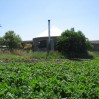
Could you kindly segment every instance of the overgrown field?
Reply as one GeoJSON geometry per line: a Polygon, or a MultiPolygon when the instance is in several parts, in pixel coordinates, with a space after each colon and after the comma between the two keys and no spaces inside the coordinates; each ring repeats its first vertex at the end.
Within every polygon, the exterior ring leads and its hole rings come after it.
{"type": "Polygon", "coordinates": [[[16,62],[8,63],[1,63],[0,66],[0,99],[59,99],[63,98],[70,99],[99,99],[99,62],[98,60],[80,61],[75,61],[65,60],[67,61],[57,63],[55,62],[47,62],[29,63],[16,62]]]}

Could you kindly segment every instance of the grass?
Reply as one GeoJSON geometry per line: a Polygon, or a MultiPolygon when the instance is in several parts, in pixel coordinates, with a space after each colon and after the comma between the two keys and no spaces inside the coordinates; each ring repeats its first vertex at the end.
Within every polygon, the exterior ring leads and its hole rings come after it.
{"type": "Polygon", "coordinates": [[[0,53],[1,54],[0,57],[1,61],[2,59],[5,60],[18,60],[19,59],[20,60],[27,59],[31,58],[31,53],[22,52],[21,51],[19,55],[19,53],[12,52],[14,53],[7,52],[5,53],[0,53]]]}
{"type": "Polygon", "coordinates": [[[97,51],[92,51],[88,53],[91,54],[94,58],[95,59],[99,59],[99,52],[97,51]]]}
{"type": "MultiPolygon", "coordinates": [[[[12,53],[8,51],[4,52],[0,51],[0,60],[4,59],[4,60],[8,59],[6,60],[20,60],[33,59],[67,59],[67,58],[58,52],[57,51],[55,52],[52,51],[51,53],[50,51],[48,56],[47,52],[36,52],[21,50],[14,50],[12,53]]],[[[99,59],[99,52],[91,51],[89,51],[89,56],[93,56],[94,59],[99,59]]]]}
{"type": "Polygon", "coordinates": [[[64,59],[65,57],[61,54],[57,52],[49,52],[49,54],[46,53],[48,52],[34,52],[32,55],[32,57],[38,59],[43,59],[41,58],[46,59],[64,59]]]}
{"type": "Polygon", "coordinates": [[[59,53],[57,52],[50,52],[48,56],[46,52],[37,52],[27,51],[29,52],[22,50],[14,50],[16,51],[11,52],[13,53],[7,52],[4,53],[0,52],[1,56],[0,54],[0,60],[25,60],[29,59],[27,60],[32,59],[65,59],[65,57],[59,53]]]}

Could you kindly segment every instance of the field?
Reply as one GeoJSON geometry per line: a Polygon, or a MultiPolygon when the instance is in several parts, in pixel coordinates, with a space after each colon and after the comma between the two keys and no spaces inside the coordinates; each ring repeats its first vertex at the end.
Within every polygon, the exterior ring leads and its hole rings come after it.
{"type": "Polygon", "coordinates": [[[88,60],[81,60],[77,61],[65,59],[42,59],[39,57],[41,59],[34,59],[33,56],[29,55],[25,57],[18,55],[10,55],[10,54],[7,56],[8,55],[0,57],[1,62],[0,63],[0,99],[63,99],[61,98],[68,99],[99,99],[99,63],[98,59],[88,60]]]}

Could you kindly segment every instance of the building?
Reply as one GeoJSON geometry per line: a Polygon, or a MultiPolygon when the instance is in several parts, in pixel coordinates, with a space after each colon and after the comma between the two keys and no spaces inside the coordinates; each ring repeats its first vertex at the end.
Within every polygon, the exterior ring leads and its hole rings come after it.
{"type": "Polygon", "coordinates": [[[22,44],[23,48],[28,48],[32,47],[33,41],[31,40],[27,40],[29,41],[22,41],[22,44]]]}
{"type": "MultiPolygon", "coordinates": [[[[41,33],[37,36],[34,38],[33,39],[33,43],[34,51],[47,51],[48,45],[48,30],[45,30],[45,31],[41,33]]],[[[56,44],[57,38],[61,35],[62,31],[56,27],[54,26],[53,26],[50,31],[50,50],[52,51],[56,50],[56,44]]]]}
{"type": "Polygon", "coordinates": [[[94,41],[90,41],[90,42],[93,46],[93,51],[99,51],[99,40],[92,40],[94,41]]]}

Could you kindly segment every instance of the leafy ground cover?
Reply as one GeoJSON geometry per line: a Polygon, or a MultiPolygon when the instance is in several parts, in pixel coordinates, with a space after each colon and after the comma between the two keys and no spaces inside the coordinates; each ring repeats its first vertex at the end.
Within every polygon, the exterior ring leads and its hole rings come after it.
{"type": "Polygon", "coordinates": [[[66,60],[63,62],[58,62],[60,63],[54,62],[46,62],[28,63],[20,62],[4,63],[0,63],[0,99],[60,99],[64,98],[69,99],[99,99],[99,62],[98,60],[82,61],[74,61],[66,60]]]}

